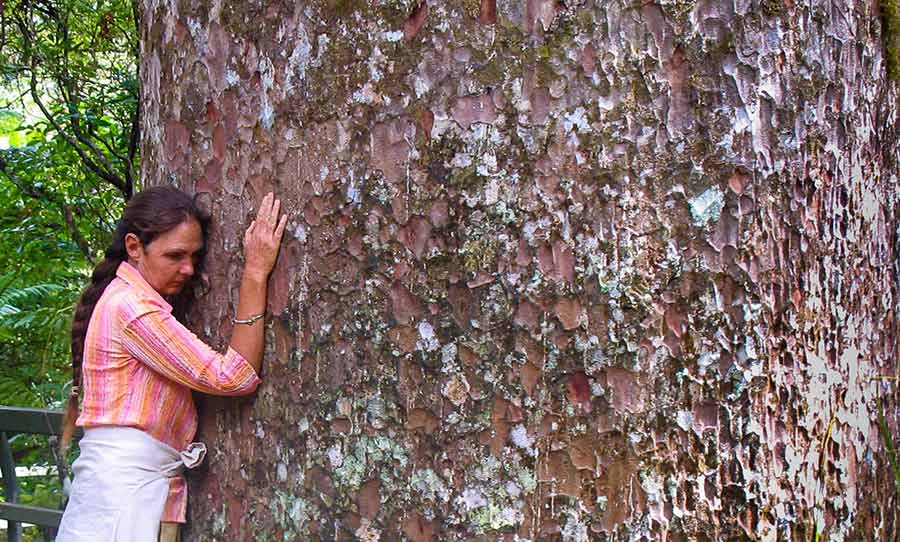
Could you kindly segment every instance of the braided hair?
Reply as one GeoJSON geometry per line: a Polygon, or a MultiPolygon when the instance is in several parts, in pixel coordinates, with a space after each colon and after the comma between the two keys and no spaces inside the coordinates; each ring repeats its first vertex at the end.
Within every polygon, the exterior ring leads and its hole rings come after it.
{"type": "Polygon", "coordinates": [[[125,236],[130,233],[137,236],[145,248],[157,238],[188,220],[196,220],[201,227],[204,243],[191,282],[178,294],[169,299],[176,318],[183,321],[185,313],[193,301],[195,284],[199,281],[210,220],[208,215],[197,206],[195,199],[174,187],[162,186],[146,189],[132,197],[128,202],[115,231],[112,242],[106,250],[103,259],[93,270],[90,283],[84,291],[75,309],[71,329],[71,345],[73,376],[72,388],[67,405],[60,446],[64,452],[73,436],[78,410],[78,395],[81,384],[81,372],[86,334],[94,308],[105,290],[115,277],[119,265],[128,259],[125,243],[125,236]]]}

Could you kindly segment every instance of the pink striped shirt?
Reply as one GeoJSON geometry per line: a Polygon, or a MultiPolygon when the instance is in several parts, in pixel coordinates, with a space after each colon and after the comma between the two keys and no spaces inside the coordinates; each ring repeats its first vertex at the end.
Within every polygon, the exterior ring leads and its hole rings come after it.
{"type": "MultiPolygon", "coordinates": [[[[117,270],[117,275],[105,290],[95,307],[87,330],[82,369],[83,403],[77,425],[87,427],[110,425],[136,427],[179,451],[194,439],[198,419],[190,390],[217,395],[242,395],[254,392],[260,381],[254,369],[239,353],[229,348],[224,356],[214,351],[173,317],[171,305],[144,280],[137,269],[124,261],[117,270]]],[[[172,478],[169,495],[162,521],[185,522],[187,491],[183,477],[172,478]]]]}

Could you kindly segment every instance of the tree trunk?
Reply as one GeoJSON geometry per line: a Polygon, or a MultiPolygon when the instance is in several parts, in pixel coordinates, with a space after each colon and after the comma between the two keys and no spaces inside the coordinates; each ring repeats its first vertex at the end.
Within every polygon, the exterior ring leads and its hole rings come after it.
{"type": "Polygon", "coordinates": [[[275,191],[291,219],[271,282],[263,385],[252,399],[202,400],[200,436],[211,448],[207,469],[193,477],[188,540],[729,540],[894,540],[898,536],[898,492],[881,428],[898,439],[898,227],[898,87],[885,75],[884,38],[876,0],[635,2],[625,1],[491,0],[411,4],[408,0],[314,0],[307,3],[143,0],[141,42],[143,180],[203,193],[215,221],[207,267],[210,285],[197,313],[196,330],[216,346],[225,347],[236,303],[242,234],[264,192],[275,191]]]}

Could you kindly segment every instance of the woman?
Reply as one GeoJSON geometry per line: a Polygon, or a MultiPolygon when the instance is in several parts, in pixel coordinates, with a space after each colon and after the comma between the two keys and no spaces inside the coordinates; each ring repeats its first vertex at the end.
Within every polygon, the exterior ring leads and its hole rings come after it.
{"type": "Polygon", "coordinates": [[[263,198],[256,218],[244,235],[245,262],[229,349],[223,356],[209,348],[180,322],[192,299],[189,283],[198,278],[206,247],[208,218],[189,196],[171,187],[154,187],[137,194],[128,203],[111,243],[75,310],[72,331],[73,385],[62,442],[65,448],[76,424],[85,428],[79,456],[73,466],[75,479],[56,542],[157,542],[163,521],[163,539],[176,539],[178,523],[185,522],[187,494],[181,469],[199,464],[205,454],[205,445],[191,442],[197,428],[197,416],[190,390],[219,395],[241,395],[255,392],[263,351],[267,276],[275,263],[287,217],[279,217],[280,203],[271,193],[263,198]],[[84,401],[76,423],[79,386],[83,389],[84,401]]]}

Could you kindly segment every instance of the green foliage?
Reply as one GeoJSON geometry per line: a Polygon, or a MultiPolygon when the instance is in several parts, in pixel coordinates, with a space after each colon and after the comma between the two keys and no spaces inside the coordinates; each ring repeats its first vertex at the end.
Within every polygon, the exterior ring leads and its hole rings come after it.
{"type": "Polygon", "coordinates": [[[900,1],[896,0],[880,0],[879,4],[883,25],[883,30],[888,77],[894,81],[900,81],[900,1]]]}
{"type": "MultiPolygon", "coordinates": [[[[0,379],[0,405],[62,408],[71,386],[69,327],[73,308],[93,266],[107,244],[124,201],[135,191],[138,157],[138,100],[136,6],[127,0],[10,0],[0,3],[0,352],[4,367],[0,379]]],[[[16,465],[57,467],[54,445],[44,436],[16,435],[10,440],[16,465]]],[[[20,479],[22,503],[55,508],[59,503],[61,490],[56,473],[20,479]]],[[[26,533],[25,539],[40,540],[37,531],[26,533]]]]}
{"type": "MultiPolygon", "coordinates": [[[[0,404],[22,406],[60,408],[69,387],[68,359],[69,355],[67,330],[74,301],[78,294],[77,287],[60,284],[46,283],[20,287],[5,287],[0,293],[0,353],[7,362],[0,380],[0,404]]],[[[56,465],[54,451],[45,436],[29,435],[14,435],[11,440],[16,465],[56,465]]],[[[41,487],[24,485],[22,490],[23,502],[36,497],[28,490],[42,491],[41,487]]],[[[0,277],[0,288],[14,280],[15,275],[7,274],[0,277]]],[[[58,492],[58,481],[54,486],[52,480],[45,490],[58,492]]]]}
{"type": "MultiPolygon", "coordinates": [[[[31,355],[38,354],[42,374],[47,369],[47,365],[51,358],[62,358],[67,356],[67,329],[74,302],[78,293],[76,289],[60,284],[45,283],[15,288],[8,288],[0,294],[0,339],[6,344],[14,344],[21,341],[33,343],[33,339],[38,338],[36,346],[41,348],[40,352],[32,350],[31,355]]],[[[4,396],[3,391],[3,380],[0,380],[0,397],[4,396]]],[[[14,277],[8,275],[3,278],[11,281],[14,277]]]]}
{"type": "Polygon", "coordinates": [[[4,376],[19,385],[17,395],[0,381],[0,404],[61,405],[69,362],[68,325],[72,309],[92,267],[109,238],[122,204],[133,189],[137,151],[138,101],[136,5],[126,0],[101,0],[93,3],[80,0],[16,0],[0,3],[0,197],[0,315],[0,352],[8,363],[4,376]]]}
{"type": "Polygon", "coordinates": [[[102,0],[98,2],[75,0],[47,0],[36,2],[29,0],[16,0],[2,3],[0,63],[4,84],[12,102],[19,101],[29,115],[21,129],[35,131],[46,136],[58,147],[75,155],[77,159],[68,163],[92,173],[85,180],[110,184],[128,197],[133,189],[136,159],[138,98],[137,59],[138,47],[134,4],[124,0],[102,0]]]}

